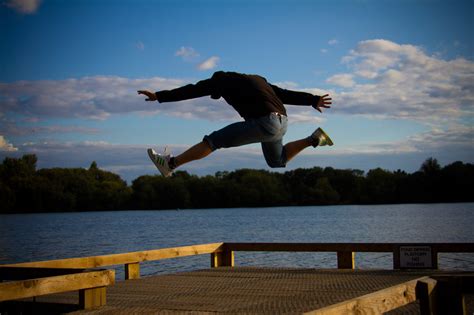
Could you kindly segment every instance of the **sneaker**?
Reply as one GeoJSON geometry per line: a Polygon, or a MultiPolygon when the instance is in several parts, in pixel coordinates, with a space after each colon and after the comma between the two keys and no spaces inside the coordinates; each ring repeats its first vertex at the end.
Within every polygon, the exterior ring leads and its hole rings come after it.
{"type": "Polygon", "coordinates": [[[327,146],[325,145],[331,146],[334,144],[333,143],[329,136],[320,128],[319,128],[310,136],[313,141],[313,147],[320,146],[327,146]]]}
{"type": "Polygon", "coordinates": [[[171,157],[171,154],[170,154],[165,150],[164,154],[160,154],[156,153],[153,149],[149,148],[147,151],[150,158],[160,172],[164,177],[170,177],[173,172],[174,171],[170,168],[168,163],[171,157]]]}

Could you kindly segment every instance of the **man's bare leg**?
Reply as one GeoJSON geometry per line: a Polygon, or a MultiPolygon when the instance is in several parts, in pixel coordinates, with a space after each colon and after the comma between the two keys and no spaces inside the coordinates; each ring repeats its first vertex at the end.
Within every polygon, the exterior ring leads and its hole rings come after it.
{"type": "Polygon", "coordinates": [[[175,157],[175,166],[178,167],[182,165],[192,161],[201,159],[207,156],[211,153],[212,153],[212,150],[209,145],[207,141],[203,141],[193,146],[181,154],[175,157]]]}
{"type": "Polygon", "coordinates": [[[313,146],[313,141],[309,138],[305,138],[303,139],[302,139],[287,143],[284,147],[284,148],[286,155],[287,162],[288,162],[304,149],[310,146],[313,146]]]}
{"type": "Polygon", "coordinates": [[[315,147],[320,146],[324,146],[328,145],[332,147],[333,143],[329,136],[319,127],[311,136],[302,139],[287,143],[284,147],[285,153],[286,151],[286,156],[287,162],[293,158],[299,153],[306,148],[310,146],[315,147]]]}

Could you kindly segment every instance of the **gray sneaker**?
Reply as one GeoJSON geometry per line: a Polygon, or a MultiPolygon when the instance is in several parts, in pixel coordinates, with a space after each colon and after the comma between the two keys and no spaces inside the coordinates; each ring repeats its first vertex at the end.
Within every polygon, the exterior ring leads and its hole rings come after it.
{"type": "Polygon", "coordinates": [[[320,146],[327,146],[325,145],[331,146],[334,144],[333,143],[329,136],[325,133],[323,129],[319,128],[315,131],[314,131],[312,135],[310,136],[313,142],[313,147],[320,146]]]}
{"type": "Polygon", "coordinates": [[[164,177],[168,177],[172,175],[173,171],[170,167],[168,163],[171,157],[171,154],[170,154],[165,151],[164,154],[160,154],[156,153],[153,149],[149,148],[147,151],[150,158],[160,172],[164,177]]]}

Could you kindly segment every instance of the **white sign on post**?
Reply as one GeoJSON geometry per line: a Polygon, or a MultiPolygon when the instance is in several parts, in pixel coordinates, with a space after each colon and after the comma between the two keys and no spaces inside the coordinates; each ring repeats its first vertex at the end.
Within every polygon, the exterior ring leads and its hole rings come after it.
{"type": "Polygon", "coordinates": [[[430,246],[400,246],[400,268],[420,269],[427,268],[433,268],[432,263],[432,255],[430,246]]]}

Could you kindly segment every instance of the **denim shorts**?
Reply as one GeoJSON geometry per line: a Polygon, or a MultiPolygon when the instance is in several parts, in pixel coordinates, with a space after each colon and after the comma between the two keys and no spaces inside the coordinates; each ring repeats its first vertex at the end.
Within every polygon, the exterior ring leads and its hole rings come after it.
{"type": "Polygon", "coordinates": [[[287,161],[282,140],[287,130],[287,126],[288,122],[287,117],[276,113],[271,113],[269,115],[257,118],[248,119],[244,121],[231,124],[204,137],[204,141],[208,143],[213,151],[217,149],[235,147],[253,143],[261,143],[263,153],[267,164],[271,167],[285,167],[287,161]]]}

